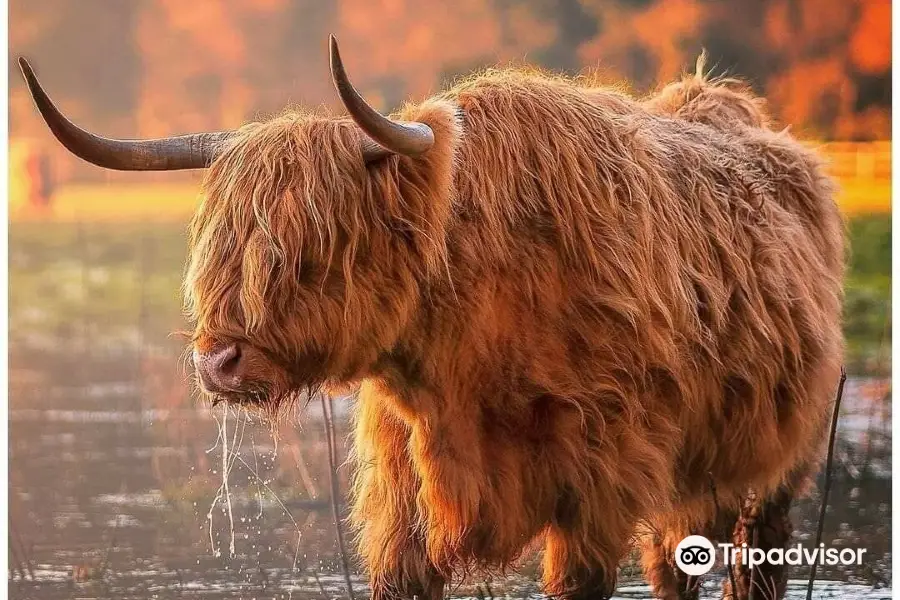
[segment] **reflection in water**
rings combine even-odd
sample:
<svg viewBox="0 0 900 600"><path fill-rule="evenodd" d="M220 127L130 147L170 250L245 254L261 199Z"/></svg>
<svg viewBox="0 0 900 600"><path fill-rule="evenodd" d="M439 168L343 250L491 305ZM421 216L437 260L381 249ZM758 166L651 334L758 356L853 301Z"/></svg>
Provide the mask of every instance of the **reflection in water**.
<svg viewBox="0 0 900 600"><path fill-rule="evenodd" d="M252 423L242 414L202 409L141 409L144 399L130 393L80 394L74 389L70 397L52 401L46 408L33 406L40 401L13 401L10 413L11 520L33 565L36 582L11 582L10 590L23 597L70 597L73 579L89 580L75 585L87 595L142 596L189 590L223 598L245 597L249 594L301 591L319 594L319 586L335 586L333 525L329 510L324 440L314 413L300 432L289 433L289 428L275 436L267 425ZM216 498L222 483L222 444L214 417L227 424L229 483L228 497Z"/></svg>
<svg viewBox="0 0 900 600"><path fill-rule="evenodd" d="M179 360L181 342L167 334L179 328L178 284L184 247L179 229L139 230L117 227L100 235L74 230L16 232L11 246L10 351L10 593L15 598L125 597L296 598L345 597L329 503L327 450L318 402L304 408L295 419L274 429L240 414L196 405ZM856 380L847 383L835 477L825 532L825 543L868 548L863 567L820 570L818 597L890 598L890 446L889 382ZM475 588L475 583L453 590L453 595L538 597L536 557L525 557L518 575ZM796 507L796 540L808 543L815 528L818 500L812 497ZM649 598L632 564L623 566L619 598ZM350 401L337 401L339 440L346 440ZM791 598L804 597L806 569L792 572ZM714 580L708 581L705 597L716 597ZM341 467L341 488L346 491L349 472ZM225 438L234 455L221 456ZM229 471L227 495L223 487L223 471Z"/></svg>

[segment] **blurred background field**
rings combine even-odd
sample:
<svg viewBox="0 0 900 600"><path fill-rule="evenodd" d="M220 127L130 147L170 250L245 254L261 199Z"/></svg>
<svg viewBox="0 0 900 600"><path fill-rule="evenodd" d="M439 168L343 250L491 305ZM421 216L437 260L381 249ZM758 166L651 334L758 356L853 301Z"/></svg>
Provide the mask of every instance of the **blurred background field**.
<svg viewBox="0 0 900 600"><path fill-rule="evenodd" d="M100 183L76 182L65 184L54 190L51 206L46 208L33 200L37 183L26 163L39 152L37 145L27 140L18 140L12 144L9 170L10 218L14 221L126 221L149 217L177 222L185 221L197 205L199 176L195 174L191 180L183 182L165 181L136 183L125 181L118 173L114 181ZM891 208L891 142L841 143L814 144L820 148L831 166L831 170L840 185L838 201L844 213L850 216L871 213L889 213Z"/></svg>
<svg viewBox="0 0 900 600"><path fill-rule="evenodd" d="M394 0L229 0L225 2L183 2L179 0L10 0L10 334L9 338L10 592L16 598L121 597L333 597L344 594L330 511L325 438L317 402L277 428L198 404L184 363L180 285L186 251L185 226L198 201L200 173L114 173L75 160L49 136L15 72L14 56L28 56L51 95L76 122L105 135L137 137L226 128L297 105L314 108L337 103L327 71L326 34L336 32L355 82L375 105L387 110L437 90L444 81L489 64L528 61L561 71L595 70L642 95L688 70L703 47L718 71L747 78L783 125L822 149L838 182L850 240L845 310L849 382L840 424L835 487L825 529L825 542L869 549L861 569L820 571L820 578L840 582L822 587L818 597L890 598L891 465L891 107L890 2L885 0L726 0L464 0L457 2ZM526 556L518 576L490 583L497 595L536 596L536 557ZM816 491L797 508L797 541L809 541L819 503ZM341 459L346 455L352 399L338 398L336 404ZM631 563L624 567L622 598L647 598ZM229 474L233 527L221 497L223 471ZM350 474L344 466L338 473L344 491ZM455 595L479 595L468 586ZM365 585L353 567L355 585Z"/></svg>

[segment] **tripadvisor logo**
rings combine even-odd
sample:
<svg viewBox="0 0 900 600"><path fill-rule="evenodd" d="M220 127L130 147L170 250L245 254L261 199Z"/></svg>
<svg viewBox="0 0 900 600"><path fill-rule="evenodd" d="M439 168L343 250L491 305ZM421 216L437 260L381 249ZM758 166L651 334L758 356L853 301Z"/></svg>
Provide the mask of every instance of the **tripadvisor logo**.
<svg viewBox="0 0 900 600"><path fill-rule="evenodd" d="M758 548L749 548L745 543L738 547L730 543L721 543L716 546L722 552L723 564L727 566L738 564L753 568L762 564L799 566L800 565L861 565L866 549L842 548L826 548L823 543L814 548L805 548L800 544L786 548L776 548L765 550ZM676 548L675 559L677 565L686 575L697 576L710 572L715 561L716 548L708 538L697 535L692 535L683 539Z"/></svg>
<svg viewBox="0 0 900 600"><path fill-rule="evenodd" d="M675 560L678 567L687 575L696 576L702 575L708 572L712 567L715 561L715 549L713 545L707 538L697 535L692 535L683 539L676 548L675 555Z"/></svg>

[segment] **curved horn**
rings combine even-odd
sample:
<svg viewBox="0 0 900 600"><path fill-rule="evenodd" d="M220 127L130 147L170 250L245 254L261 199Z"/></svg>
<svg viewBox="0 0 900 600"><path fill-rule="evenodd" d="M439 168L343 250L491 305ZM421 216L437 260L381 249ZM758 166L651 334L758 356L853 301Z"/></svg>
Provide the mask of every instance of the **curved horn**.
<svg viewBox="0 0 900 600"><path fill-rule="evenodd" d="M330 64L333 81L343 103L353 120L370 138L362 149L366 162L394 153L410 156L420 155L432 147L434 143L434 135L430 127L422 123L412 122L396 122L380 114L365 101L350 82L343 65L335 36L330 35Z"/></svg>
<svg viewBox="0 0 900 600"><path fill-rule="evenodd" d="M105 138L83 130L67 119L57 108L41 86L28 62L23 58L19 58L18 63L37 107L55 137L71 152L84 160L105 168L129 171L159 171L206 168L217 155L220 146L233 132L199 133L166 138L143 140L122 140Z"/></svg>

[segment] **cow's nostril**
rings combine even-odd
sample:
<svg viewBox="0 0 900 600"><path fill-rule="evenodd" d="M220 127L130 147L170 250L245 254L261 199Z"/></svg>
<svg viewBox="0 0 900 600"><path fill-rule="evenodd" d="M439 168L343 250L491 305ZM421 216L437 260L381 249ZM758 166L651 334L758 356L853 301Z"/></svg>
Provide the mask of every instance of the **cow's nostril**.
<svg viewBox="0 0 900 600"><path fill-rule="evenodd" d="M223 375L230 376L234 376L239 374L239 369L241 357L241 348L235 344L228 347L221 363L220 362L219 370Z"/></svg>

